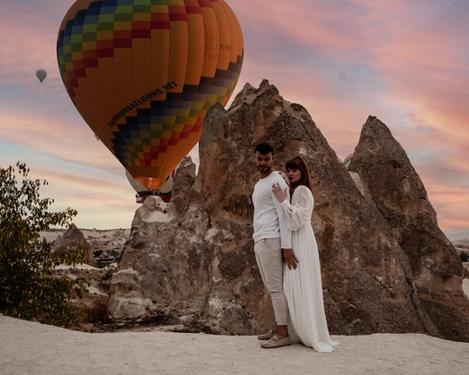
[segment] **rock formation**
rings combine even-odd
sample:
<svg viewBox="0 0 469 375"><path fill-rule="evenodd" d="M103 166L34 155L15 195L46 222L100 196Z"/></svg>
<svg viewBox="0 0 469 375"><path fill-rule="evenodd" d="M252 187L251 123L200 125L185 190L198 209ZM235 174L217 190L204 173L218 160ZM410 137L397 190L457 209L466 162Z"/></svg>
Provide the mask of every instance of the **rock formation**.
<svg viewBox="0 0 469 375"><path fill-rule="evenodd" d="M452 243L455 247L463 263L464 271L464 275L466 279L469 279L469 241L468 237L463 239L457 240Z"/></svg>
<svg viewBox="0 0 469 375"><path fill-rule="evenodd" d="M409 160L404 150L394 138L386 125L374 117L370 116L362 129L359 142L355 150L348 169L358 173L371 195L374 202L391 229L394 237L406 254L412 270L412 278L417 290L417 295L442 337L455 339L459 336L469 339L469 302L461 287L464 274L461 259L455 248L438 227L436 213L428 198L424 185Z"/></svg>
<svg viewBox="0 0 469 375"><path fill-rule="evenodd" d="M463 262L468 262L469 260L469 239L465 238L463 239L457 240L453 242L453 244L460 257Z"/></svg>
<svg viewBox="0 0 469 375"><path fill-rule="evenodd" d="M78 249L83 252L85 263L92 265L95 265L93 260L91 248L81 231L77 228L75 224L71 224L67 231L66 231L54 241L52 247L53 251L60 253L67 249L72 248Z"/></svg>
<svg viewBox="0 0 469 375"><path fill-rule="evenodd" d="M186 160L177 172L173 198L168 206L156 197L149 197L137 211L118 268L111 281L111 300L109 309L115 320L149 319L172 320L183 325L188 329L227 334L255 334L273 325L273 314L269 298L264 291L253 254L251 193L258 176L254 161L254 145L260 141L267 141L275 147L275 169L281 169L287 159L299 154L305 159L312 176L315 207L312 221L319 247L322 270L323 288L329 329L332 334L351 334L383 332L421 332L437 336L442 335L433 313L421 299L413 277L413 262L400 244L401 239L375 202L365 179L359 173L353 178L333 151L303 106L285 101L274 86L264 80L258 89L247 84L238 95L228 111L218 106L211 109L206 119L204 132L200 142L200 170L196 177L194 164ZM469 335L462 326L449 337L469 340ZM451 263L449 273L456 272L456 266ZM354 180L366 182L357 188ZM454 293L458 293L457 283L453 281Z"/></svg>
<svg viewBox="0 0 469 375"><path fill-rule="evenodd" d="M120 259L124 244L128 238L130 233L130 229L116 229L112 230L84 230L82 231L92 250L93 261L98 268L103 268L108 265L116 263Z"/></svg>

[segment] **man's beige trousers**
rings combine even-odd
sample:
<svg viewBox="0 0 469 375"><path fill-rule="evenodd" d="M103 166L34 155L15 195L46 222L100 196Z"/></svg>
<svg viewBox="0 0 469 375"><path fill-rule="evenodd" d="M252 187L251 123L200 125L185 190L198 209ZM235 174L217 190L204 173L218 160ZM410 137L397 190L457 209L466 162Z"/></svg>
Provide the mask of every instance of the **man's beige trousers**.
<svg viewBox="0 0 469 375"><path fill-rule="evenodd" d="M258 241L254 244L255 255L259 270L264 284L271 297L275 318L277 325L288 325L288 309L286 300L283 289L283 267L281 249L281 243L280 238L266 238Z"/></svg>

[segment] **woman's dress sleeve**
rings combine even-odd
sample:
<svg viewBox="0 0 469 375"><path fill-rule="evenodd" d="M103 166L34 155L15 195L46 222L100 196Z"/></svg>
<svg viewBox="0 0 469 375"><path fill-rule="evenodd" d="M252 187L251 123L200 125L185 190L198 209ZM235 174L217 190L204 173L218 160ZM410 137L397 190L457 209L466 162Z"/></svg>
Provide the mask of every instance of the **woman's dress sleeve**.
<svg viewBox="0 0 469 375"><path fill-rule="evenodd" d="M314 204L314 200L313 196L311 192L308 187L302 186L298 186L293 194L292 203L289 203L287 198L280 204L285 213L288 227L291 231L295 231L299 229L304 225L311 222L311 217L313 210Z"/></svg>

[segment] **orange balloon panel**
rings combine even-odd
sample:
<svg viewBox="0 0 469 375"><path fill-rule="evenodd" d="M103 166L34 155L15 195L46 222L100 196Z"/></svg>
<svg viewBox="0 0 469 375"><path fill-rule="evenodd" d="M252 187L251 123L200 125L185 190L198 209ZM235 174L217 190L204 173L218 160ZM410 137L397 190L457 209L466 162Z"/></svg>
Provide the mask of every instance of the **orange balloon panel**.
<svg viewBox="0 0 469 375"><path fill-rule="evenodd" d="M74 104L93 131L129 172L149 190L156 190L182 159L200 139L207 110L216 103L226 104L234 89L240 74L243 57L243 40L239 22L224 0L77 0L65 16L60 28L57 45L58 62L64 84Z"/></svg>

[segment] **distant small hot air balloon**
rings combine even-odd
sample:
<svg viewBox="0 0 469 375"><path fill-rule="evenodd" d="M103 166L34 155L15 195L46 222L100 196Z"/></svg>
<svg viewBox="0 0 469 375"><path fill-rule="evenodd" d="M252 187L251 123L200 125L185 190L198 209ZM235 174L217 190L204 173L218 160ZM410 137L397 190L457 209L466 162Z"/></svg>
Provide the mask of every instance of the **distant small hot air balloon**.
<svg viewBox="0 0 469 375"><path fill-rule="evenodd" d="M41 83L45 80L47 76L47 72L43 69L38 69L36 72L36 76Z"/></svg>
<svg viewBox="0 0 469 375"><path fill-rule="evenodd" d="M64 17L57 39L57 58L62 79L70 97L83 118L104 144L133 176L150 191L158 190L176 166L199 141L208 109L216 103L227 104L240 75L244 52L242 31L234 13L224 0L76 0Z"/></svg>

